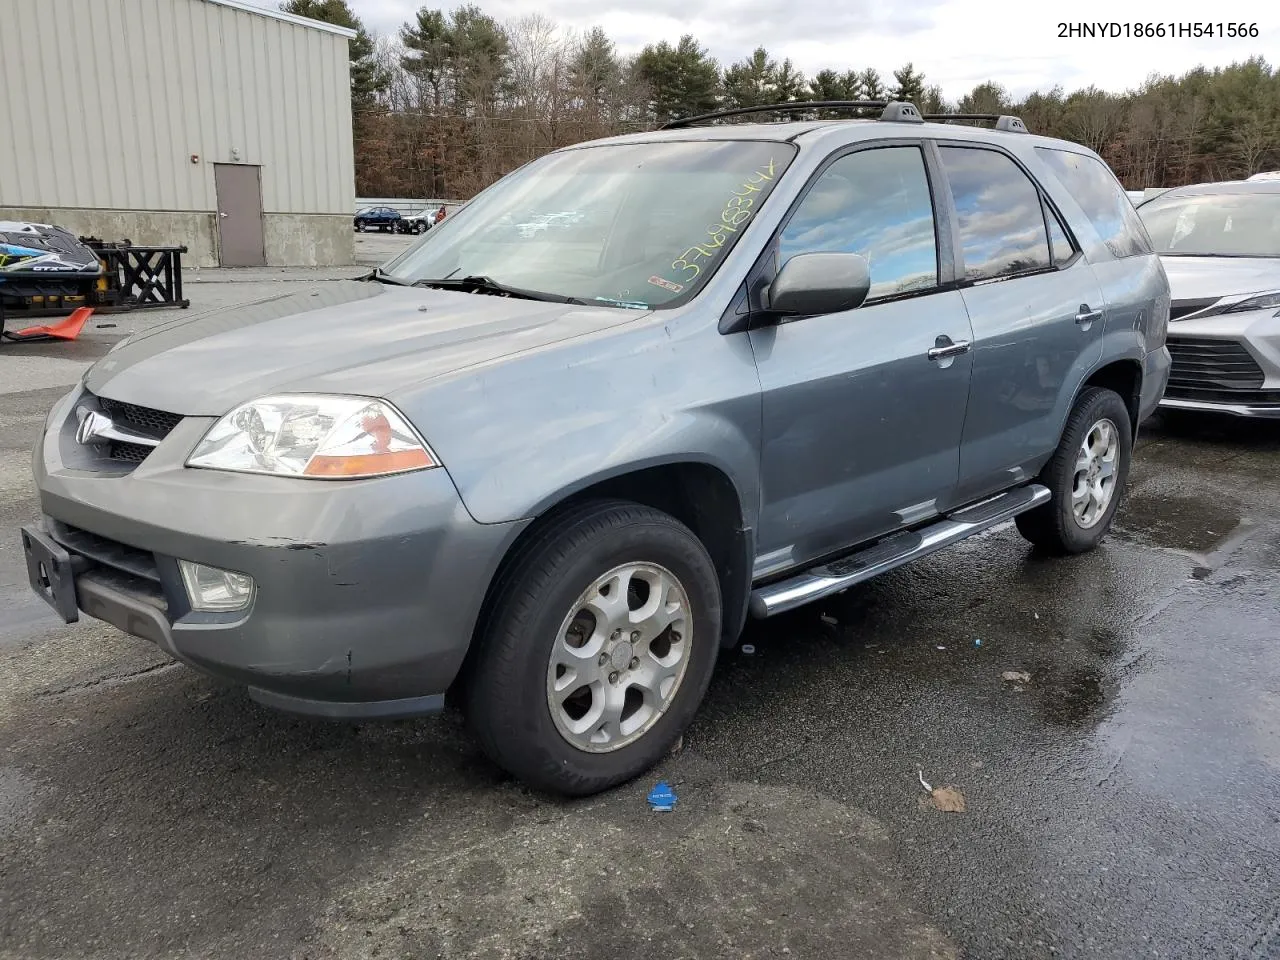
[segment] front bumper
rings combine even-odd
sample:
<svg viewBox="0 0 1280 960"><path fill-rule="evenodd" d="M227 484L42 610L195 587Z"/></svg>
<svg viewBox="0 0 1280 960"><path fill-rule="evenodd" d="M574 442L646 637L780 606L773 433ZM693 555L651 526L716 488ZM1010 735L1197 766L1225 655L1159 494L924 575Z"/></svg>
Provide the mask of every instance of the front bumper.
<svg viewBox="0 0 1280 960"><path fill-rule="evenodd" d="M1197 411L1256 418L1280 418L1280 320L1273 309L1236 315L1227 314L1172 322L1169 327L1168 341L1173 363L1169 386L1160 404L1164 409Z"/></svg>
<svg viewBox="0 0 1280 960"><path fill-rule="evenodd" d="M364 481L313 481L187 469L182 462L214 420L186 417L135 469L108 474L85 468L70 415L82 394L78 387L55 407L33 461L44 516L44 534L73 558L76 606L85 613L158 645L176 658L210 674L247 685L255 698L283 709L332 716L404 716L438 709L466 654L488 583L522 524L479 524L469 516L444 468ZM256 589L249 608L229 615L192 612L178 572L179 558L251 575Z"/></svg>

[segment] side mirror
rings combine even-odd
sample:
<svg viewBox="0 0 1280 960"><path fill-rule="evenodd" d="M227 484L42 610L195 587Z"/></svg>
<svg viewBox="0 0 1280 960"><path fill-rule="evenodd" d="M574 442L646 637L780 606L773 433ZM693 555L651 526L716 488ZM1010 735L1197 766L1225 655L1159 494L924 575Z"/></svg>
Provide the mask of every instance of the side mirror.
<svg viewBox="0 0 1280 960"><path fill-rule="evenodd" d="M806 316L827 314L858 308L865 300L870 288L869 263L859 254L822 252L795 255L789 259L775 277L769 289L769 308L771 312L787 316Z"/></svg>

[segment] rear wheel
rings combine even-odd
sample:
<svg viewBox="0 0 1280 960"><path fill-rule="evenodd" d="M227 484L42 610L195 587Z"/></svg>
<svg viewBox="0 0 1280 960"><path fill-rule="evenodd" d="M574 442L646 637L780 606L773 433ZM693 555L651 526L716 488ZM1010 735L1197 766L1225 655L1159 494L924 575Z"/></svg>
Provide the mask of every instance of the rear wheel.
<svg viewBox="0 0 1280 960"><path fill-rule="evenodd" d="M1126 404L1114 391L1090 386L1081 393L1069 418L1058 448L1038 479L1051 491L1051 501L1016 518L1017 529L1029 542L1056 553L1073 554L1093 549L1110 530L1127 478L1132 450L1132 425Z"/></svg>
<svg viewBox="0 0 1280 960"><path fill-rule="evenodd" d="M468 723L486 753L498 764L536 788L572 795L592 794L638 776L663 757L693 716L707 689L718 652L721 616L718 578L706 549L690 530L668 514L636 504L612 501L586 505L560 517L523 548L501 581L495 607L483 633L464 696Z"/></svg>

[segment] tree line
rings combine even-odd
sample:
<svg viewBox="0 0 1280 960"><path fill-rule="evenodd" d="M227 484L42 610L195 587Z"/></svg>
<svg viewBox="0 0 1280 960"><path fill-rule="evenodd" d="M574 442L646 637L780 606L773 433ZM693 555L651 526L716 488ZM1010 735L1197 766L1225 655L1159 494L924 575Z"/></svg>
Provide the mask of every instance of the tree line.
<svg viewBox="0 0 1280 960"><path fill-rule="evenodd" d="M741 60L722 67L692 35L653 44L624 57L603 29L569 33L540 13L501 23L470 3L448 10L423 7L391 37L373 38L345 0L284 0L284 11L356 29L350 48L357 195L465 199L514 168L558 147L588 139L649 129L667 121L720 109L821 100L907 100L926 113L991 113L1019 115L1032 132L1077 141L1100 153L1129 189L1244 177L1263 170L1280 168L1280 72L1259 56L1215 69L1200 67L1178 76L1153 75L1137 89L1115 94L1092 86L1067 93L1061 86L1015 99L997 80L986 81L953 102L911 62L884 77L873 68L824 69L807 78L789 59L777 60L762 46Z"/></svg>

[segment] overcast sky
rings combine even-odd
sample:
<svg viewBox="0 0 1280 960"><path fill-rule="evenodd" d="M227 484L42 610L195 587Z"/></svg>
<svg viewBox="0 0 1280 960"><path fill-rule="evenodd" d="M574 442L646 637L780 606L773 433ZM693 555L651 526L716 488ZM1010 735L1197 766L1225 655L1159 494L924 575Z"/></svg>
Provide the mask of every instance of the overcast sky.
<svg viewBox="0 0 1280 960"><path fill-rule="evenodd" d="M808 77L827 66L838 70L874 66L885 77L909 60L952 101L987 79L997 80L1017 96L1060 83L1069 91L1092 83L1114 92L1138 86L1151 72L1178 73L1202 64L1210 67L1269 53L1273 67L1280 58L1280 5L1270 0L1226 0L1220 4L1179 0L1078 0L1060 5L1021 0L925 0L896 4L863 0L631 0L475 0L483 11L503 21L537 10L569 28L603 27L626 54L662 38L675 42L683 32L693 33L723 65L744 57L761 44L780 60L788 56ZM1132 24L1212 22L1258 24L1258 38L1118 39L1059 38L1059 23L1069 15L1073 22L1123 20ZM419 0L348 0L369 29L384 35L392 34L424 4ZM425 4L448 10L460 4L461 0Z"/></svg>

